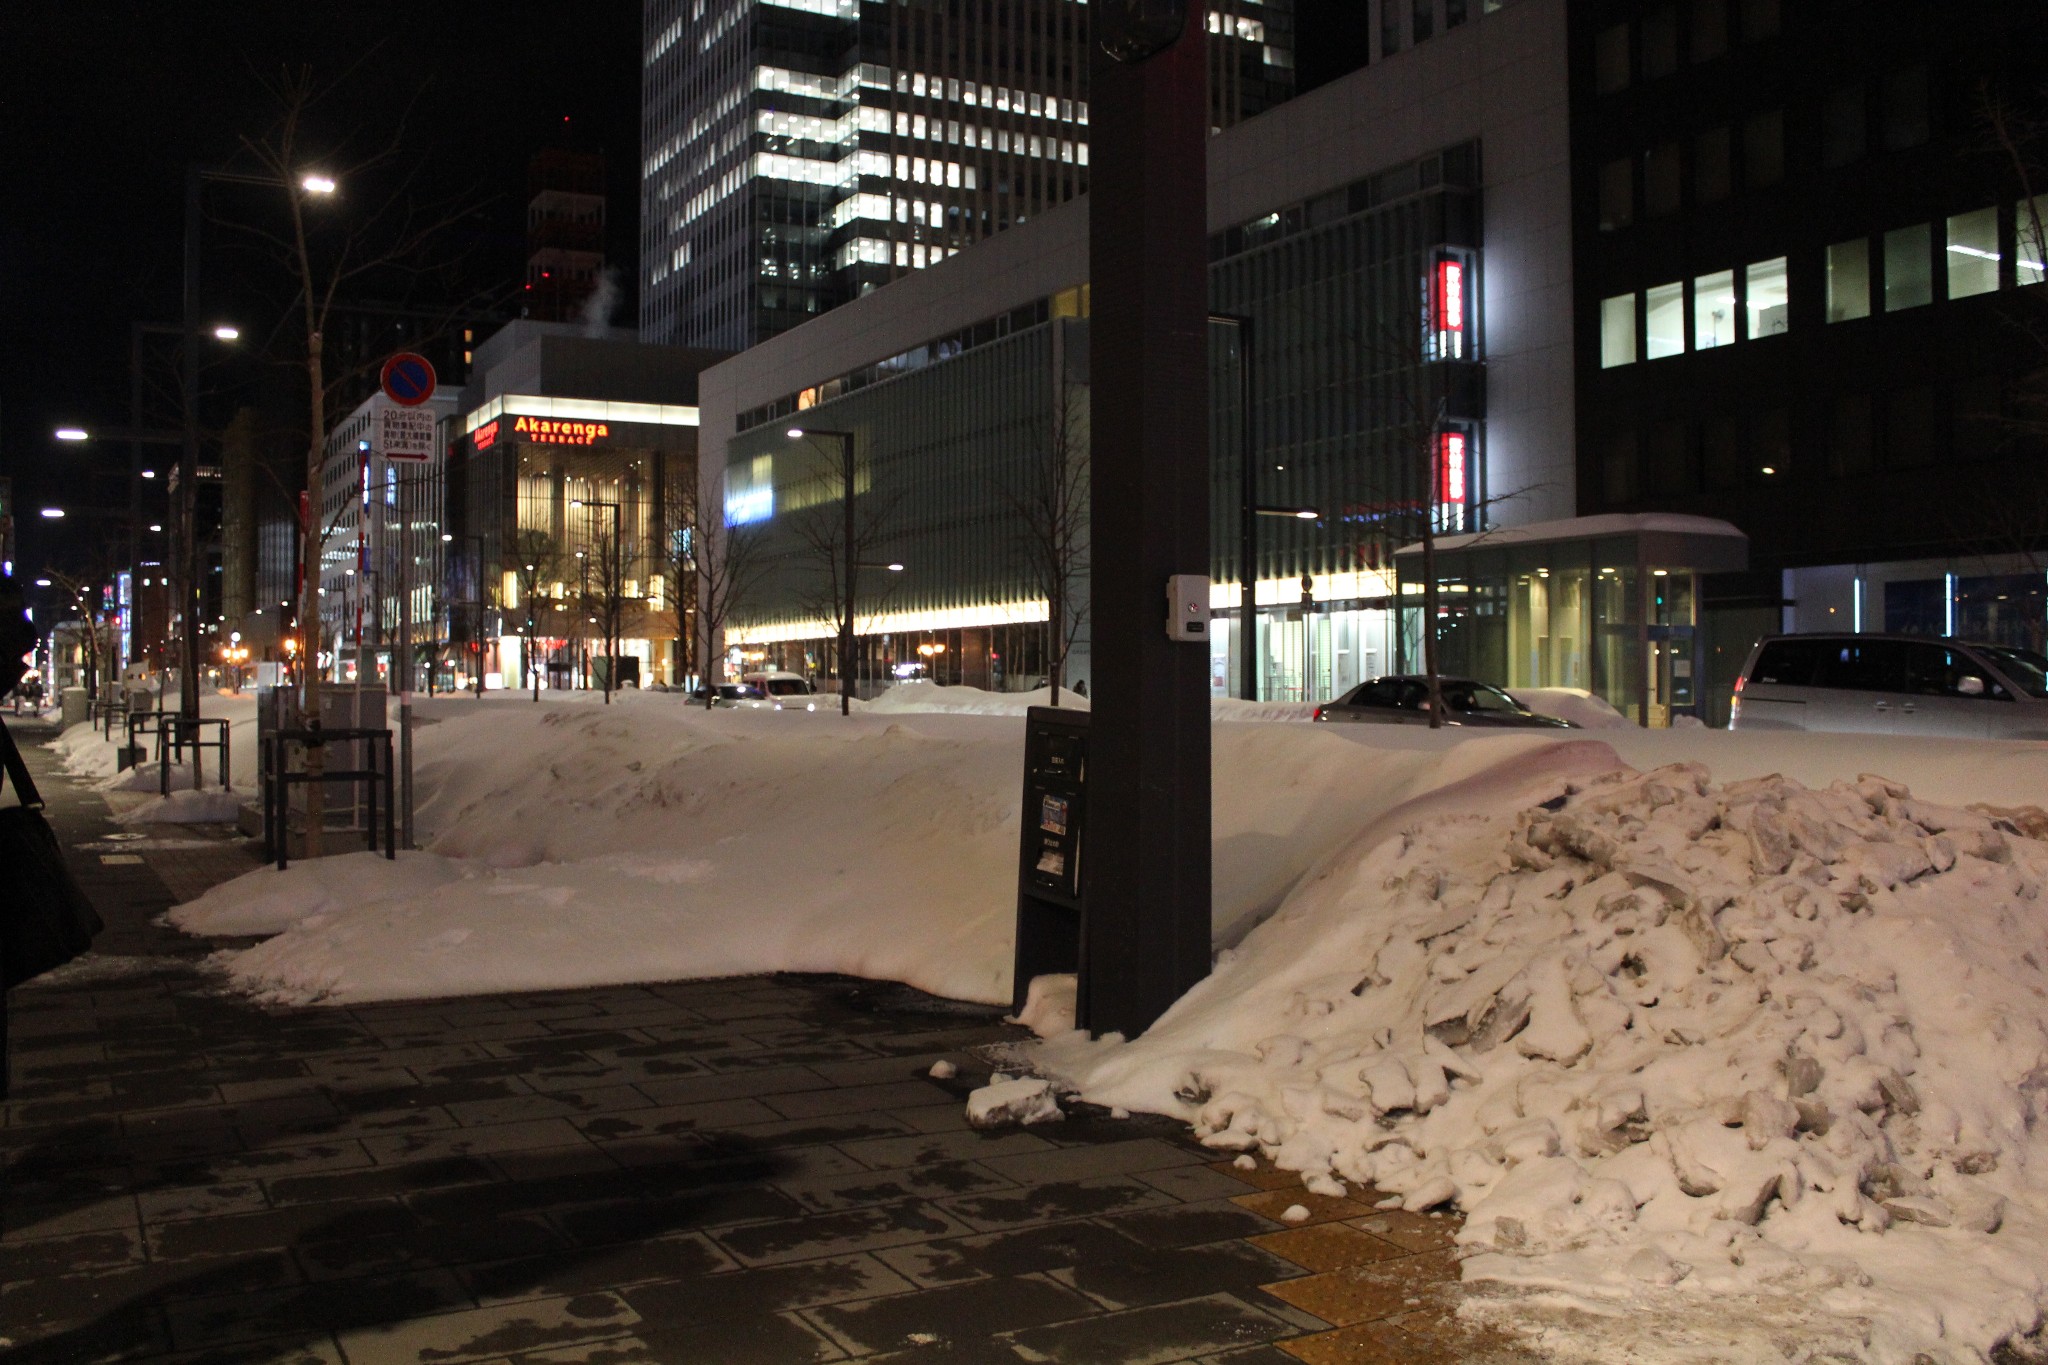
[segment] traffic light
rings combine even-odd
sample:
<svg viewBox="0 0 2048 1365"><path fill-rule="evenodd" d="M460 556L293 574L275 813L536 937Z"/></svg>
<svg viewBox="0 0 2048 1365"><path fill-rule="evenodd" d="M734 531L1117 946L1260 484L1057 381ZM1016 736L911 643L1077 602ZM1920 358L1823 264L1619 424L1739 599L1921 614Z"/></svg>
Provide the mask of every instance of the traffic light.
<svg viewBox="0 0 2048 1365"><path fill-rule="evenodd" d="M1181 37L1187 22L1187 0L1095 0L1097 34L1103 50L1116 61L1130 64L1146 60L1170 46Z"/></svg>

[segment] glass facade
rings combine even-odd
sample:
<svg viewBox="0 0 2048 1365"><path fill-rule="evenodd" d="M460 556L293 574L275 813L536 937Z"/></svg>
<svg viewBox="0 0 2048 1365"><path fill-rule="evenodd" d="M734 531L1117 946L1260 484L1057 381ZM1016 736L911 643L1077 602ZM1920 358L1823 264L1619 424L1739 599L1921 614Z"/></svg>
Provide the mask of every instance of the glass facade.
<svg viewBox="0 0 2048 1365"><path fill-rule="evenodd" d="M1253 499L1272 514L1257 517L1253 571L1260 696L1321 699L1394 665L1393 554L1434 510L1449 530L1485 523L1484 423L1471 370L1481 356L1477 147L1466 144L1395 168L1217 235L1212 242L1210 366L1214 636L1212 676L1217 693L1239 693L1244 635L1241 526L1247 437L1254 456ZM837 437L790 438L790 427L855 434L855 497L886 516L858 557L904 562L902 574L861 575L879 595L855 608L864 661L860 689L910 663L900 645L923 631L1005 627L1016 639L950 642L945 666L992 678L997 670L976 649L1004 657L1008 685L1028 684L1023 624L1046 619L1046 596L1033 579L1019 495L1067 411L1085 443L1087 290L1079 287L989 328L973 327L916 352L916 361L884 375L873 367L746 413L727 454L726 514L734 524L761 524L772 567L735 640L829 679L833 667L819 592L831 578L805 517L842 517ZM1242 394L1253 392L1249 429Z"/></svg>
<svg viewBox="0 0 2048 1365"><path fill-rule="evenodd" d="M451 476L458 512L446 547L448 595L441 629L449 647L450 684L460 689L482 677L487 687L601 688L609 675L620 686L683 681L679 613L688 607L688 583L679 595L672 531L687 521L686 500L695 484L695 428L627 423L571 423L502 416L472 431L461 444ZM609 664L608 636L618 639L617 665ZM521 422L535 428L542 439L521 439Z"/></svg>
<svg viewBox="0 0 2048 1365"><path fill-rule="evenodd" d="M1543 535L1525 527L1528 539L1504 532L1499 543L1453 539L1438 551L1440 667L1445 674L1500 681L1508 687L1562 687L1590 691L1636 724L1662 727L1681 715L1703 716L1700 595L1700 571L1740 567L1744 541L1728 527L1728 535ZM1418 554L1410 550L1399 558L1407 667L1417 667L1424 606Z"/></svg>

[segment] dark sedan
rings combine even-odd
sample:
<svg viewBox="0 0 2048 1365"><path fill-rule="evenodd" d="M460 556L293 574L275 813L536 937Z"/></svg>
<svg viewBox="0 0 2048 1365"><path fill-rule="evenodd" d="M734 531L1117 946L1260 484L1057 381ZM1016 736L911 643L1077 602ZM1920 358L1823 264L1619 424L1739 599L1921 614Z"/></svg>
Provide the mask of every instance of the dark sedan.
<svg viewBox="0 0 2048 1365"><path fill-rule="evenodd" d="M1371 679L1334 700L1318 706L1312 718L1317 721L1420 725L1429 725L1428 684L1426 676L1398 675ZM1499 687L1470 679L1445 677L1439 679L1444 706L1444 724L1451 726L1573 728L1570 722L1533 712Z"/></svg>

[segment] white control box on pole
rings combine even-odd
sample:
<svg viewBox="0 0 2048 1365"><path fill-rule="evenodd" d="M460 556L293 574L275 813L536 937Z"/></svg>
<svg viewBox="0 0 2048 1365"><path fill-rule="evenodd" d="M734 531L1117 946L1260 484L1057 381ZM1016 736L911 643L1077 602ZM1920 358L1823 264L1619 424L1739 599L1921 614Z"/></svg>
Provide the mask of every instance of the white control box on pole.
<svg viewBox="0 0 2048 1365"><path fill-rule="evenodd" d="M1171 575L1167 582L1167 602L1166 631L1169 640L1185 642L1204 642L1209 639L1210 595L1210 580L1206 575Z"/></svg>

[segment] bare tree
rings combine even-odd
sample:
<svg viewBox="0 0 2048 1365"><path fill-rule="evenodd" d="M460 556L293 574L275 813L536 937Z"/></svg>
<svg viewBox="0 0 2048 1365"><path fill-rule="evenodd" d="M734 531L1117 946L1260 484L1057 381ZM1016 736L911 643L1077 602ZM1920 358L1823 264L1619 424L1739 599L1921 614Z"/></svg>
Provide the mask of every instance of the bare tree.
<svg viewBox="0 0 2048 1365"><path fill-rule="evenodd" d="M811 576L798 597L807 612L825 624L835 636L843 715L850 715L854 685L857 613L862 609L861 582L873 572L892 577L892 567L879 559L890 534L896 500L859 492L855 463L849 452L836 459L819 452L817 463L805 487L804 505L789 519ZM886 586L881 593L871 593L865 608L870 616L879 611L894 589Z"/></svg>
<svg viewBox="0 0 2048 1365"><path fill-rule="evenodd" d="M264 248L295 286L294 308L301 322L308 401L306 483L309 500L318 501L329 407L339 388L360 376L329 373L324 341L333 313L369 290L401 298L420 280L445 280L460 256L453 230L481 204L466 189L448 193L432 190L426 162L408 151L408 109L400 110L386 135L372 143L360 128L336 135L321 126L331 118L352 119L364 102L349 98L373 52L331 79L318 78L311 67L290 68L258 83L275 111L268 128L241 139L242 164L221 177L277 186L287 211L283 230L233 217L222 222ZM303 526L304 556L300 619L306 668L305 715L315 718L321 623L318 608L321 544L310 515ZM309 213L309 198L331 194L342 201ZM446 309L450 324L475 299Z"/></svg>
<svg viewBox="0 0 2048 1365"><path fill-rule="evenodd" d="M539 637L539 601L543 585L557 581L562 559L560 544L553 535L543 530L528 528L516 532L512 549L514 574L525 609L522 656L535 703L539 701L540 665L536 656Z"/></svg>
<svg viewBox="0 0 2048 1365"><path fill-rule="evenodd" d="M102 607L103 589L114 580L108 571L92 571L76 574L50 569L45 572L55 585L71 593L84 621L83 644L85 655L87 693L89 697L98 697L101 682L106 678L115 652L113 626Z"/></svg>
<svg viewBox="0 0 2048 1365"><path fill-rule="evenodd" d="M583 561L584 569L583 613L587 623L596 624L604 650L603 683L606 705L619 684L619 656L625 613L629 604L642 600L628 590L643 576L639 547L629 543L610 518L601 518L593 529Z"/></svg>
<svg viewBox="0 0 2048 1365"><path fill-rule="evenodd" d="M1036 446L1027 461L1018 484L1007 495L1016 519L1032 590L1048 602L1047 653L1051 705L1058 705L1067 659L1088 616L1089 465L1087 391L1067 377L1063 354L1055 353L1053 397Z"/></svg>
<svg viewBox="0 0 2048 1365"><path fill-rule="evenodd" d="M755 527L726 524L719 499L704 490L681 483L672 495L669 524L675 529L663 566L677 627L679 647L687 651L682 662L686 672L695 671L705 692L705 706L712 706L711 667L718 639L735 612L741 610L760 580L765 567L759 554L760 537Z"/></svg>

